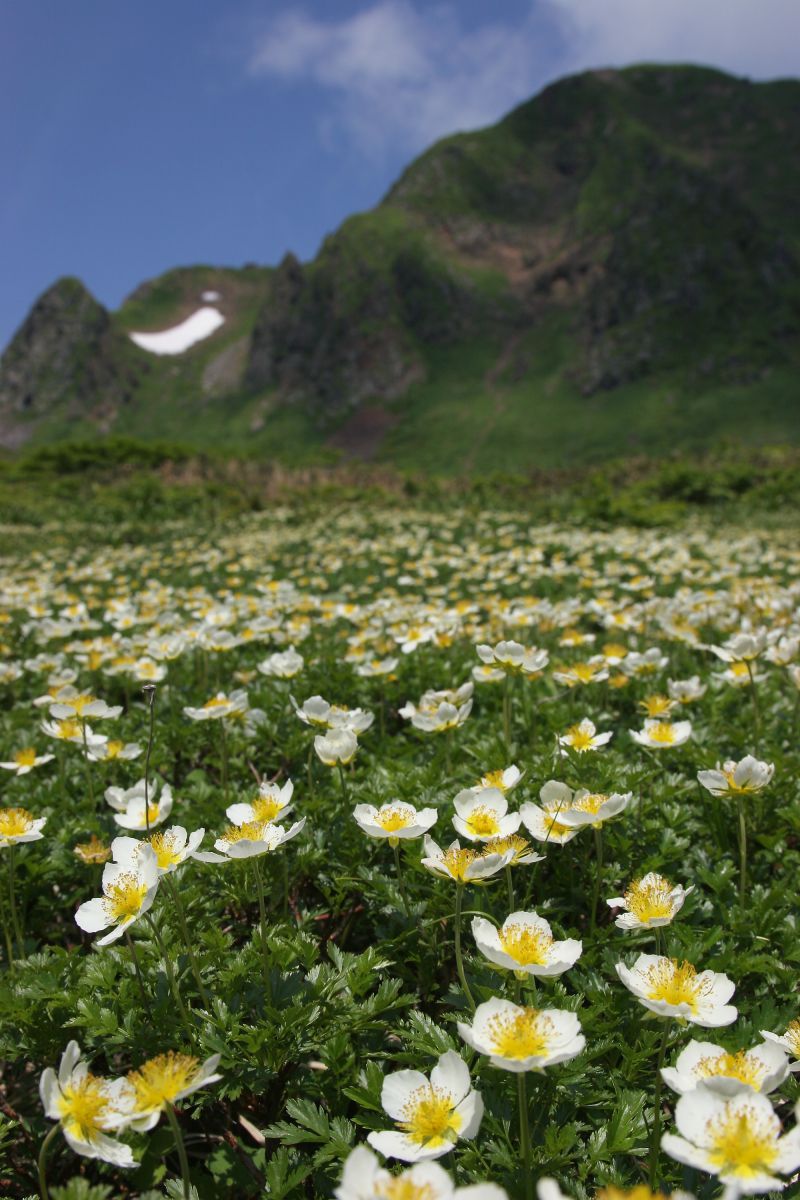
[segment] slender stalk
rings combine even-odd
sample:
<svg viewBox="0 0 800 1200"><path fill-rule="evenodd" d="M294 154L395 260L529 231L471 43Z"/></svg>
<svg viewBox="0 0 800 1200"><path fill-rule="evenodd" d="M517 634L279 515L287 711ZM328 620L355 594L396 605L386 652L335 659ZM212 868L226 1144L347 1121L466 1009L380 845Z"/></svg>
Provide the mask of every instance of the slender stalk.
<svg viewBox="0 0 800 1200"><path fill-rule="evenodd" d="M37 1162L38 1170L39 1188L41 1200L49 1200L49 1194L47 1185L45 1164L48 1151L52 1142L61 1128L60 1123L56 1123L51 1128L45 1138L40 1149Z"/></svg>
<svg viewBox="0 0 800 1200"><path fill-rule="evenodd" d="M649 1169L649 1184L651 1192L655 1190L660 1145L661 1127L661 1100L663 1081L661 1071L663 1066L670 1029L668 1021L665 1021L664 1029L659 1050L656 1072L654 1104L654 1116Z"/></svg>
<svg viewBox="0 0 800 1200"><path fill-rule="evenodd" d="M150 835L149 796L149 772L151 755L154 736L154 716L156 689L155 684L146 684L142 689L149 708L149 730L145 766L144 788L145 792L145 814L146 834Z"/></svg>
<svg viewBox="0 0 800 1200"><path fill-rule="evenodd" d="M526 1072L519 1072L517 1076L518 1098L520 1133L520 1148L523 1167L525 1196L526 1200L533 1200L533 1185L534 1181L531 1162L531 1148L529 1122L526 1080Z"/></svg>
<svg viewBox="0 0 800 1200"><path fill-rule="evenodd" d="M59 790L59 797L62 807L66 804L65 774L65 755L63 745L59 745L58 750L58 768Z"/></svg>
<svg viewBox="0 0 800 1200"><path fill-rule="evenodd" d="M512 875L512 870L510 865L506 865L505 870L505 875L509 908L509 914L516 912L516 907L515 894Z"/></svg>
<svg viewBox="0 0 800 1200"><path fill-rule="evenodd" d="M8 848L9 869L8 876L8 886L9 902L12 924L17 945L18 955L21 959L24 955L24 937L15 898L15 847L12 843Z"/></svg>
<svg viewBox="0 0 800 1200"><path fill-rule="evenodd" d="M452 769L452 744L453 732L452 728L448 728L445 734L445 767L448 777L451 773Z"/></svg>
<svg viewBox="0 0 800 1200"><path fill-rule="evenodd" d="M313 766L314 744L313 745L313 738L309 746L307 765L307 775L309 795L312 800L314 797L314 785Z"/></svg>
<svg viewBox="0 0 800 1200"><path fill-rule="evenodd" d="M655 943L655 951L657 955L662 956L666 955L665 939L662 927L655 926L653 930Z"/></svg>
<svg viewBox="0 0 800 1200"><path fill-rule="evenodd" d="M173 898L183 941L187 952L192 972L204 1005L207 1009L210 1008L210 997L202 981L198 963L190 940L185 911L179 890L170 874L165 874L163 878Z"/></svg>
<svg viewBox="0 0 800 1200"><path fill-rule="evenodd" d="M758 696L758 689L755 681L753 669L750 660L745 660L745 665L748 673L751 691L751 698L753 707L755 731L755 749L756 757L760 756L761 722L760 706Z"/></svg>
<svg viewBox="0 0 800 1200"><path fill-rule="evenodd" d="M590 933L595 934L598 902L600 893L603 865L603 844L602 825L594 827L595 851L595 883L593 891L590 927Z"/></svg>
<svg viewBox="0 0 800 1200"><path fill-rule="evenodd" d="M345 805L348 805L348 793L344 770L343 764L339 761L338 765L338 769L343 799Z"/></svg>
<svg viewBox="0 0 800 1200"><path fill-rule="evenodd" d="M88 744L85 718L81 718L82 739L84 754L84 763L90 802L92 808L94 811L94 791L90 763L88 755Z"/></svg>
<svg viewBox="0 0 800 1200"><path fill-rule="evenodd" d="M124 935L130 952L139 989L143 1007L148 1019L152 1023L152 1016L138 957L133 941L129 932L126 930Z"/></svg>
<svg viewBox="0 0 800 1200"><path fill-rule="evenodd" d="M738 798L738 815L739 837L740 863L739 892L740 904L743 908L745 902L746 888L747 856L747 829L744 797L740 794Z"/></svg>
<svg viewBox="0 0 800 1200"><path fill-rule="evenodd" d="M504 681L503 700L503 723L505 747L508 755L511 753L511 741L510 730L511 726L510 713L510 675L506 672Z"/></svg>
<svg viewBox="0 0 800 1200"><path fill-rule="evenodd" d="M401 863L398 841L397 839L390 839L394 856L398 884L402 899L406 915L410 919L411 915L409 903L405 887Z"/></svg>
<svg viewBox="0 0 800 1200"><path fill-rule="evenodd" d="M194 1030L189 1015L183 1002L171 959L164 944L156 924L148 912L145 916L153 933L164 961L165 971L172 994L184 1022L191 1036L194 1037Z"/></svg>
<svg viewBox="0 0 800 1200"><path fill-rule="evenodd" d="M191 1192L191 1185L188 1159L185 1146L173 1105L167 1102L165 1106L165 1111L174 1139L179 1159L183 1185L183 1192L184 1200L190 1200Z"/></svg>
<svg viewBox="0 0 800 1200"><path fill-rule="evenodd" d="M3 934L5 943L8 968L13 970L14 960L12 940L7 922L5 918L5 906L3 906L2 920Z"/></svg>
<svg viewBox="0 0 800 1200"><path fill-rule="evenodd" d="M464 885L457 882L456 889L456 897L454 925L455 954L457 971L465 997L474 1012L476 1005L467 981L464 968L461 943L461 921Z"/></svg>
<svg viewBox="0 0 800 1200"><path fill-rule="evenodd" d="M262 958L262 966L266 1000L272 1004L272 988L268 946L266 938L266 914L263 883L260 867L259 857L254 858L254 870L259 903L260 925L260 935Z"/></svg>
<svg viewBox="0 0 800 1200"><path fill-rule="evenodd" d="M228 760L227 735L225 725L225 719L223 716L219 722L221 730L221 759L222 779L225 805L227 805L229 800L228 773Z"/></svg>

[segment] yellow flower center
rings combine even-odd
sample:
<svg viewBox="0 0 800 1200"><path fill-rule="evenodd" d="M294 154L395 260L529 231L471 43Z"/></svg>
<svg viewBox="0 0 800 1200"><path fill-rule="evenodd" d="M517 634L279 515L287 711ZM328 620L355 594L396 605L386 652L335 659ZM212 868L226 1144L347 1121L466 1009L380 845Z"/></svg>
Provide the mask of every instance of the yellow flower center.
<svg viewBox="0 0 800 1200"><path fill-rule="evenodd" d="M687 961L680 963L674 959L660 961L652 966L647 973L648 992L647 999L659 1000L672 1005L688 1004L692 1013L696 1012L698 999L708 985L698 981L696 968Z"/></svg>
<svg viewBox="0 0 800 1200"><path fill-rule="evenodd" d="M739 679L747 679L749 682L749 673L747 663L743 661L738 661L731 663L729 668L733 676Z"/></svg>
<svg viewBox="0 0 800 1200"><path fill-rule="evenodd" d="M723 1077L736 1079L758 1090L766 1072L766 1066L743 1050L734 1053L724 1052L717 1056L708 1056L701 1059L696 1065L696 1073L704 1078Z"/></svg>
<svg viewBox="0 0 800 1200"><path fill-rule="evenodd" d="M124 742L117 740L111 740L106 745L106 759L113 759L117 758L124 747Z"/></svg>
<svg viewBox="0 0 800 1200"><path fill-rule="evenodd" d="M403 1109L404 1120L399 1125L410 1139L428 1148L432 1148L456 1141L458 1132L462 1125L462 1117L453 1109L453 1100L451 1094L428 1083L418 1089L410 1096Z"/></svg>
<svg viewBox="0 0 800 1200"><path fill-rule="evenodd" d="M81 736L81 729L80 725L75 719L69 718L64 718L58 722L58 731L57 736L62 739L69 740Z"/></svg>
<svg viewBox="0 0 800 1200"><path fill-rule="evenodd" d="M735 779L735 771L732 770L723 772L730 792L740 794L754 793L760 790L758 784L752 784L746 781L741 784L737 783Z"/></svg>
<svg viewBox="0 0 800 1200"><path fill-rule="evenodd" d="M75 855L86 864L103 863L107 861L111 858L111 850L102 843L96 835L92 835L88 843L76 844L74 851Z"/></svg>
<svg viewBox="0 0 800 1200"><path fill-rule="evenodd" d="M176 835L170 831L155 833L148 840L156 855L158 868L165 869L179 863L181 858L180 850L176 849Z"/></svg>
<svg viewBox="0 0 800 1200"><path fill-rule="evenodd" d="M581 683L588 683L592 681L600 669L596 664L586 663L577 663L572 666L571 671L574 677Z"/></svg>
<svg viewBox="0 0 800 1200"><path fill-rule="evenodd" d="M93 703L95 699L91 694L83 694L73 698L66 702L75 712L80 718L86 707Z"/></svg>
<svg viewBox="0 0 800 1200"><path fill-rule="evenodd" d="M796 1058L800 1058L800 1020L796 1019L791 1021L784 1035L789 1046L792 1052Z"/></svg>
<svg viewBox="0 0 800 1200"><path fill-rule="evenodd" d="M30 831L34 819L32 814L26 809L19 807L0 809L0 837L7 838L22 836Z"/></svg>
<svg viewBox="0 0 800 1200"><path fill-rule="evenodd" d="M257 820L244 823L240 826L229 826L223 834L221 840L229 844L244 840L261 841L263 830L263 823Z"/></svg>
<svg viewBox="0 0 800 1200"><path fill-rule="evenodd" d="M624 1189L613 1186L600 1189L596 1192L595 1200L667 1200L662 1192L654 1193L645 1185L638 1185L630 1189Z"/></svg>
<svg viewBox="0 0 800 1200"><path fill-rule="evenodd" d="M194 1057L170 1051L147 1061L136 1071L129 1073L128 1079L134 1089L137 1112L151 1111L173 1101L193 1080L197 1072L198 1060Z"/></svg>
<svg viewBox="0 0 800 1200"><path fill-rule="evenodd" d="M376 815L376 823L387 832L391 832L408 827L414 821L416 814L414 809L404 805L400 804L381 808Z"/></svg>
<svg viewBox="0 0 800 1200"><path fill-rule="evenodd" d="M266 796L260 796L254 801L252 806L255 819L259 822L264 823L270 823L275 820L286 806L280 799L271 795Z"/></svg>
<svg viewBox="0 0 800 1200"><path fill-rule="evenodd" d="M468 848L450 848L443 854L442 864L448 872L454 879L463 882L467 870L472 863L482 856L479 853Z"/></svg>
<svg viewBox="0 0 800 1200"><path fill-rule="evenodd" d="M437 1193L431 1185L427 1183L419 1184L408 1178L398 1177L393 1177L379 1184L379 1190L380 1200L437 1200Z"/></svg>
<svg viewBox="0 0 800 1200"><path fill-rule="evenodd" d="M498 1056L509 1059L524 1059L534 1056L542 1056L547 1053L553 1033L552 1021L535 1008L526 1008L512 1015L497 1014L489 1021L489 1032L493 1053Z"/></svg>
<svg viewBox="0 0 800 1200"><path fill-rule="evenodd" d="M584 752L591 748L594 740L594 734L577 725L568 729L565 736L568 743L578 752Z"/></svg>
<svg viewBox="0 0 800 1200"><path fill-rule="evenodd" d="M138 915L148 888L138 876L132 873L121 874L107 889L105 899L105 905L108 915L115 921L119 922L131 917Z"/></svg>
<svg viewBox="0 0 800 1200"><path fill-rule="evenodd" d="M716 1168L716 1173L746 1179L770 1173L778 1154L777 1139L774 1130L758 1111L744 1107L731 1114L725 1113L709 1122L706 1129L709 1140L707 1150L711 1164Z"/></svg>
<svg viewBox="0 0 800 1200"><path fill-rule="evenodd" d="M501 828L495 812L489 808L478 807L466 819L466 825L471 832L478 836L488 836L498 834Z"/></svg>
<svg viewBox="0 0 800 1200"><path fill-rule="evenodd" d="M36 750L27 746L14 754L14 761L21 767L31 767L35 765L36 759Z"/></svg>
<svg viewBox="0 0 800 1200"><path fill-rule="evenodd" d="M67 1083L62 1089L56 1103L60 1116L61 1124L70 1135L83 1142L91 1142L97 1133L105 1128L106 1111L110 1105L110 1099L105 1090L105 1081L87 1073L80 1081Z"/></svg>
<svg viewBox="0 0 800 1200"><path fill-rule="evenodd" d="M492 787L505 792L505 788L503 783L504 773L503 768L489 772L483 776L481 782L486 787Z"/></svg>
<svg viewBox="0 0 800 1200"><path fill-rule="evenodd" d="M571 809L592 814L596 814L609 797L605 794L597 793L587 793L586 795L573 799L569 806Z"/></svg>
<svg viewBox="0 0 800 1200"><path fill-rule="evenodd" d="M511 865L518 863L521 857L531 850L531 843L519 834L513 834L503 837L493 838L485 844L485 854L502 854L510 850L514 850L514 857L511 861Z"/></svg>
<svg viewBox="0 0 800 1200"><path fill-rule="evenodd" d="M216 696L204 703L203 708L205 710L213 710L222 707L226 707L230 703L227 697L223 696Z"/></svg>
<svg viewBox="0 0 800 1200"><path fill-rule="evenodd" d="M553 938L540 928L517 924L506 925L498 932L500 943L507 954L522 965L545 965L549 959L549 952L553 944Z"/></svg>
<svg viewBox="0 0 800 1200"><path fill-rule="evenodd" d="M662 695L654 695L644 699L639 705L647 714L651 718L656 718L668 715L673 709L676 703L671 699Z"/></svg>
<svg viewBox="0 0 800 1200"><path fill-rule="evenodd" d="M674 727L670 722L658 721L648 728L647 734L650 740L657 743L666 745L674 743L675 739L675 734Z"/></svg>
<svg viewBox="0 0 800 1200"><path fill-rule="evenodd" d="M608 643L603 646L603 653L606 658L625 658L628 652L626 647L621 644L615 643Z"/></svg>
<svg viewBox="0 0 800 1200"><path fill-rule="evenodd" d="M657 919L668 919L673 916L674 902L671 896L671 884L659 874L645 883L640 880L634 880L624 895L628 910L635 915L642 924L648 924Z"/></svg>

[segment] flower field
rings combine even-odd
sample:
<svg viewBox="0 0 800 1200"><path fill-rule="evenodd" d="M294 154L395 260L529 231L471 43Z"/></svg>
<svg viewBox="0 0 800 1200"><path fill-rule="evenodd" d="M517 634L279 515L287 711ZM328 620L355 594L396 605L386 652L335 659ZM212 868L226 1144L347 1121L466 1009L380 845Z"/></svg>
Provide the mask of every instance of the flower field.
<svg viewBox="0 0 800 1200"><path fill-rule="evenodd" d="M683 1192L700 1198L795 1190L800 1179L798 938L800 642L800 548L788 532L605 530L533 525L516 513L475 516L336 508L304 518L288 508L235 522L217 542L187 522L144 545L47 538L4 558L0 606L2 732L0 826L0 1196L69 1200L336 1197L340 1200L577 1200Z"/></svg>

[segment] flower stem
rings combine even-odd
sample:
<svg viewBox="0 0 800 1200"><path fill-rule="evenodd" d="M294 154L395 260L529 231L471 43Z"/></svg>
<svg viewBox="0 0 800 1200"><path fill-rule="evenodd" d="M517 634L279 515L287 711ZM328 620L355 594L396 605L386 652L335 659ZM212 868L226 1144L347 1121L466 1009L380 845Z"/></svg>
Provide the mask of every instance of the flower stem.
<svg viewBox="0 0 800 1200"><path fill-rule="evenodd" d="M184 944L186 948L192 972L204 1005L208 1010L210 1006L210 997L202 981L198 963L190 939L184 906L177 885L168 873L163 878L169 889L173 898Z"/></svg>
<svg viewBox="0 0 800 1200"><path fill-rule="evenodd" d="M81 721L82 737L84 754L84 762L87 781L87 788L89 793L90 805L94 811L94 791L90 763L88 755L88 743L86 729L86 720L82 718Z"/></svg>
<svg viewBox="0 0 800 1200"><path fill-rule="evenodd" d="M149 707L149 731L146 755L144 784L145 796L145 820L147 836L150 834L149 775L150 760L154 736L154 713L156 689L154 684L148 684L142 689Z"/></svg>
<svg viewBox="0 0 800 1200"><path fill-rule="evenodd" d="M152 1019L149 1002L144 984L137 953L132 939L127 929L124 936L129 948L144 1010L151 1024L152 1024Z"/></svg>
<svg viewBox="0 0 800 1200"><path fill-rule="evenodd" d="M51 1128L45 1138L40 1149L37 1163L38 1169L39 1187L41 1200L49 1200L49 1194L46 1179L46 1172L45 1167L46 1157L51 1144L60 1129L60 1123L56 1123Z"/></svg>
<svg viewBox="0 0 800 1200"><path fill-rule="evenodd" d="M602 826L596 826L594 830L595 848L595 883L593 891L590 926L590 933L595 934L598 902L600 893L603 865L603 843Z"/></svg>
<svg viewBox="0 0 800 1200"><path fill-rule="evenodd" d="M529 1122L527 1093L525 1072L519 1072L517 1078L521 1157L523 1166L525 1196L526 1200L533 1200L533 1176L531 1162L531 1148Z"/></svg>
<svg viewBox="0 0 800 1200"><path fill-rule="evenodd" d="M187 1011L183 1002L175 975L172 963L156 924L148 912L145 917L154 935L165 964L165 972L174 998L183 1020L192 1038L194 1037L194 1031Z"/></svg>
<svg viewBox="0 0 800 1200"><path fill-rule="evenodd" d="M739 894L740 904L743 908L745 902L747 862L747 835L746 814L744 802L744 797L740 794L738 798L739 849L740 853L740 865Z"/></svg>
<svg viewBox="0 0 800 1200"><path fill-rule="evenodd" d="M751 697L753 706L755 730L755 749L756 757L760 756L761 721L760 708L758 697L758 691L751 663L749 660L744 660L748 674L751 690Z"/></svg>
<svg viewBox="0 0 800 1200"><path fill-rule="evenodd" d="M15 898L15 848L13 844L8 847L9 867L8 883L10 911L13 929L17 944L18 958L24 957L24 937Z"/></svg>
<svg viewBox="0 0 800 1200"><path fill-rule="evenodd" d="M511 752L511 715L510 692L511 680L510 675L506 672L504 681L503 700L503 724L505 745L507 754L510 756Z"/></svg>
<svg viewBox="0 0 800 1200"><path fill-rule="evenodd" d="M259 903L260 925L260 935L262 959L262 966L266 1001L272 1004L272 988L268 946L266 938L266 914L264 892L259 859L257 856L254 860L254 870Z"/></svg>
<svg viewBox="0 0 800 1200"><path fill-rule="evenodd" d="M343 800L346 806L348 802L348 793L344 770L343 764L339 761L338 765L338 769L341 785Z"/></svg>
<svg viewBox="0 0 800 1200"><path fill-rule="evenodd" d="M411 915L409 903L405 887L400 857L399 846L395 840L392 845L395 862L398 884L402 899L406 915L410 919Z"/></svg>
<svg viewBox="0 0 800 1200"><path fill-rule="evenodd" d="M227 807L229 800L228 773L228 760L227 735L225 725L225 719L223 716L219 722L221 730L221 765L224 800Z"/></svg>
<svg viewBox="0 0 800 1200"><path fill-rule="evenodd" d="M183 1192L184 1200L190 1200L191 1194L191 1185L188 1159L184 1142L176 1116L173 1105L167 1102L165 1106L166 1115L172 1131L179 1159L183 1185Z"/></svg>
<svg viewBox="0 0 800 1200"><path fill-rule="evenodd" d="M461 882L456 884L456 897L454 927L455 951L457 971L465 997L473 1011L475 1010L475 1002L467 981L464 968L461 943L461 918L464 886Z"/></svg>
<svg viewBox="0 0 800 1200"><path fill-rule="evenodd" d="M307 773L309 796L312 800L314 797L314 787L313 764L314 745L312 741L309 747L307 766Z"/></svg>
<svg viewBox="0 0 800 1200"><path fill-rule="evenodd" d="M516 905L511 866L508 863L505 868L505 875L509 908L509 914L513 913L516 909Z"/></svg>
<svg viewBox="0 0 800 1200"><path fill-rule="evenodd" d="M665 1022L657 1060L654 1103L654 1116L649 1169L649 1184L651 1192L655 1190L660 1145L661 1123L661 1098L663 1081L661 1071L663 1066L670 1029L669 1023Z"/></svg>

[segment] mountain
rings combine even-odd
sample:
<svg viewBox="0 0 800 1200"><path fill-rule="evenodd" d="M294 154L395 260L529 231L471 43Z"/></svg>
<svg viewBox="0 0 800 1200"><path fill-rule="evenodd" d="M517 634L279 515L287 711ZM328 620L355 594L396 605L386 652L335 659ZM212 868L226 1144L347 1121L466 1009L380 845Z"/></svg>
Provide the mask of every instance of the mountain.
<svg viewBox="0 0 800 1200"><path fill-rule="evenodd" d="M289 255L276 267L178 269L142 286L114 313L107 313L77 280L60 280L39 300L0 361L0 440L11 446L112 431L298 459L336 452L452 471L517 471L626 453L701 447L720 439L760 443L798 440L800 335L800 81L756 84L702 67L639 66L585 73L556 82L491 128L443 139L412 163L375 210L349 218L306 264ZM181 354L161 357L135 346L129 333L173 328L203 305L208 294L225 320L220 329Z"/></svg>

